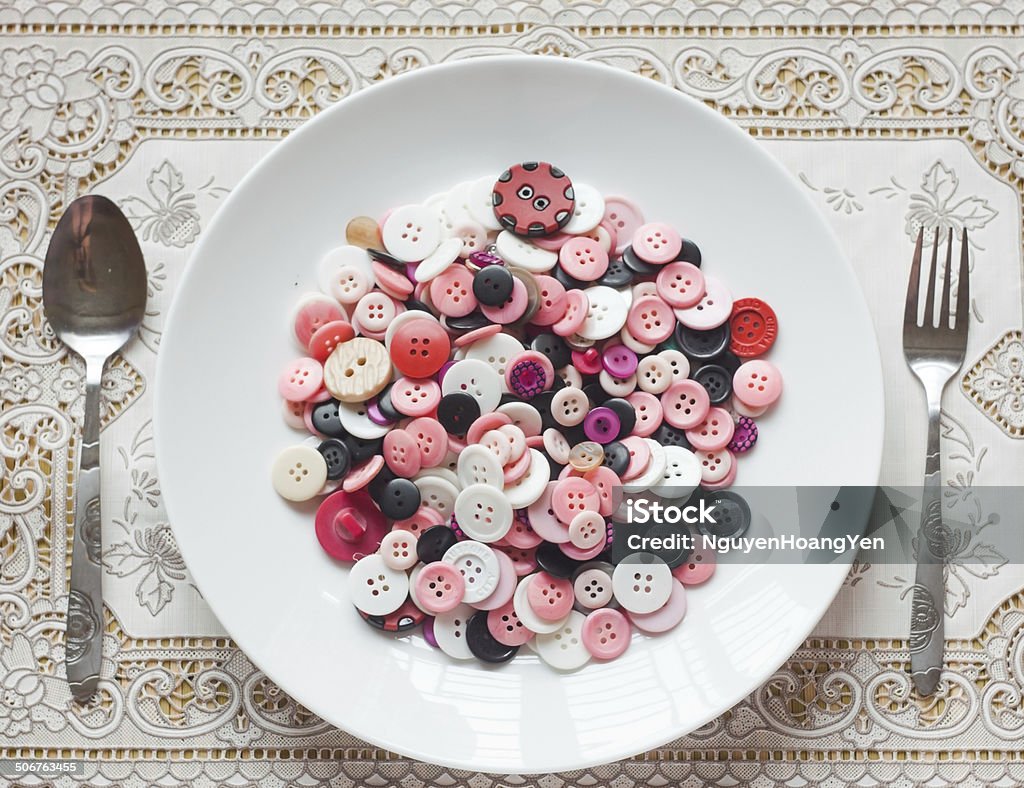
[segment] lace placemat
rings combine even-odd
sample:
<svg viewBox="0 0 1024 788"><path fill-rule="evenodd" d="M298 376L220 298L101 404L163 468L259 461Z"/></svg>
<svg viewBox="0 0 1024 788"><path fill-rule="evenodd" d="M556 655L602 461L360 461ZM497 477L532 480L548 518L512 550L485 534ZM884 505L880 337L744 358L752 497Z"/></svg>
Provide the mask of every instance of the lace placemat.
<svg viewBox="0 0 1024 788"><path fill-rule="evenodd" d="M918 699L907 678L907 588L912 569L858 564L816 633L766 685L714 722L663 749L586 772L523 778L454 772L380 752L325 724L278 689L234 647L193 586L166 520L153 456L150 384L166 311L193 245L228 192L288 131L346 95L402 71L457 58L511 52L595 60L642 74L700 99L744 127L801 180L850 253L875 318L888 382L885 480L914 483L923 471L924 398L904 365L898 337L910 244L919 226L968 227L975 247L971 339L962 381L947 392L943 458L951 494L968 498L978 485L1011 482L1024 459L1021 201L1024 160L1024 2L807 2L489 2L292 2L15 0L0 7L0 612L0 758L46 754L85 757L90 784L165 785L399 784L403 786L594 785L913 785L1024 784L1024 656L1022 574L979 535L950 565L946 603L949 669L935 698ZM107 632L101 699L87 706L72 704L63 676L70 496L82 397L81 367L54 340L41 314L41 264L49 231L70 199L94 189L116 199L136 225L148 263L150 307L141 336L106 371L104 529ZM921 418L902 418L920 401Z"/></svg>

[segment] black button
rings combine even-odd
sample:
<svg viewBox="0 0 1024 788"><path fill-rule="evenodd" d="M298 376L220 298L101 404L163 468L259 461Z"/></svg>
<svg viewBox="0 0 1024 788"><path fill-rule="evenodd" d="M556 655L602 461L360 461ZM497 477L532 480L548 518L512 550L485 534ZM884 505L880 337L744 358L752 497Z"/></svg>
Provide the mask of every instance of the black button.
<svg viewBox="0 0 1024 788"><path fill-rule="evenodd" d="M706 508L712 509L710 517L715 523L698 522L698 527L702 533L709 536L713 535L719 538L730 538L742 536L749 529L751 522L751 510L744 498L732 491L721 490L704 492L699 496L704 499Z"/></svg>
<svg viewBox="0 0 1024 788"><path fill-rule="evenodd" d="M603 464L613 471L617 476L621 477L628 467L630 460L630 452L621 442L614 441L604 445L604 457Z"/></svg>
<svg viewBox="0 0 1024 788"><path fill-rule="evenodd" d="M591 286L592 283L577 279L565 272L561 265L556 265L551 275L568 290L573 289L584 289Z"/></svg>
<svg viewBox="0 0 1024 788"><path fill-rule="evenodd" d="M592 408L598 407L604 404L610 397L597 380L593 382L585 384L582 389L589 401Z"/></svg>
<svg viewBox="0 0 1024 788"><path fill-rule="evenodd" d="M559 428L571 448L581 442L590 441L583 424L567 427L563 426Z"/></svg>
<svg viewBox="0 0 1024 788"><path fill-rule="evenodd" d="M566 366L572 363L571 352L563 338L553 333L541 333L531 341L531 349L545 355L556 370Z"/></svg>
<svg viewBox="0 0 1024 788"><path fill-rule="evenodd" d="M416 542L416 550L418 559L425 564L440 561L446 552L457 543L458 538L453 529L446 525L437 525L426 529L422 532Z"/></svg>
<svg viewBox="0 0 1024 788"><path fill-rule="evenodd" d="M514 283L514 278L506 267L498 265L490 265L480 270L474 276L472 285L474 294L479 302L484 305L497 307L503 305L512 295Z"/></svg>
<svg viewBox="0 0 1024 788"><path fill-rule="evenodd" d="M551 412L551 405L554 395L554 390L542 392L530 400L530 404L534 406L541 415L542 425L542 429L554 428L560 430L562 429L560 424L554 418Z"/></svg>
<svg viewBox="0 0 1024 788"><path fill-rule="evenodd" d="M406 269L406 264L400 261L383 251L371 248L366 250L370 257L376 261L388 266L405 274Z"/></svg>
<svg viewBox="0 0 1024 788"><path fill-rule="evenodd" d="M330 480L339 480L347 474L351 465L351 453L345 443L337 438L329 438L319 444L318 450L325 459L328 471L326 476Z"/></svg>
<svg viewBox="0 0 1024 788"><path fill-rule="evenodd" d="M625 266L635 274L646 276L657 274L661 270L661 266L653 265L642 260L636 255L631 246L627 246L622 253L622 260Z"/></svg>
<svg viewBox="0 0 1024 788"><path fill-rule="evenodd" d="M733 376L743 361L739 358L733 352L726 350L708 361L709 363L718 365L726 369Z"/></svg>
<svg viewBox="0 0 1024 788"><path fill-rule="evenodd" d="M519 651L519 646L507 646L497 641L490 632L487 622L488 611L481 610L473 614L469 620L465 631L467 647L476 658L484 662L495 664L510 661Z"/></svg>
<svg viewBox="0 0 1024 788"><path fill-rule="evenodd" d="M538 449L539 453L544 457L548 464L549 470L549 481L558 481L561 474L562 466L554 462L544 449Z"/></svg>
<svg viewBox="0 0 1024 788"><path fill-rule="evenodd" d="M389 632L404 632L413 629L425 620L426 614L418 608L408 598L399 609L392 613L382 616L366 614L362 611L358 611L363 620L374 628Z"/></svg>
<svg viewBox="0 0 1024 788"><path fill-rule="evenodd" d="M616 288L629 286L634 281L634 274L620 258L610 261L608 268L605 273L595 284Z"/></svg>
<svg viewBox="0 0 1024 788"><path fill-rule="evenodd" d="M491 321L478 311L474 311L468 315L461 317L454 317L450 318L445 315L442 319L442 324L453 331L462 332L466 332L478 329L491 324Z"/></svg>
<svg viewBox="0 0 1024 788"><path fill-rule="evenodd" d="M675 330L675 338L682 352L691 359L706 360L714 357L727 349L730 341L729 324L725 323L717 328L703 331L688 328L678 323Z"/></svg>
<svg viewBox="0 0 1024 788"><path fill-rule="evenodd" d="M339 401L335 399L330 399L316 405L312 410L311 419L316 430L324 435L329 437L344 438L347 434L340 420L339 411Z"/></svg>
<svg viewBox="0 0 1024 788"><path fill-rule="evenodd" d="M691 449L689 442L685 435L683 430L678 429L666 423L662 423L651 437L658 443L663 446L673 446Z"/></svg>
<svg viewBox="0 0 1024 788"><path fill-rule="evenodd" d="M379 500L382 513L389 518L395 520L401 520L411 517L419 507L421 502L421 496L418 488L410 479L400 478L394 478L385 485Z"/></svg>
<svg viewBox="0 0 1024 788"><path fill-rule="evenodd" d="M505 393L501 395L499 402L499 407L506 404L516 403L533 404L525 402L527 401L512 393Z"/></svg>
<svg viewBox="0 0 1024 788"><path fill-rule="evenodd" d="M677 256L676 260L690 263L697 267L701 266L702 255L698 246L692 241L684 238L681 250Z"/></svg>
<svg viewBox="0 0 1024 788"><path fill-rule="evenodd" d="M565 380L560 374L556 374L553 378L551 388L548 390L553 393L558 391L568 385Z"/></svg>
<svg viewBox="0 0 1024 788"><path fill-rule="evenodd" d="M385 464L369 484L368 483L367 489L371 497L375 501L381 501L386 487L390 482L399 477Z"/></svg>
<svg viewBox="0 0 1024 788"><path fill-rule="evenodd" d="M664 540L665 547L657 549L647 546L649 551L663 560L671 568L675 568L683 564L690 556L691 550L683 544L683 539L672 537L689 536L689 531L684 525L677 523L660 522L653 525L647 530L645 536L649 538L659 538Z"/></svg>
<svg viewBox="0 0 1024 788"><path fill-rule="evenodd" d="M539 567L553 576L561 578L570 578L577 567L584 563L570 558L563 553L557 544L545 541L537 547L535 557Z"/></svg>
<svg viewBox="0 0 1024 788"><path fill-rule="evenodd" d="M479 404L475 398L465 392L453 392L442 397L437 407L437 419L449 433L459 435L465 433L473 422L480 417L481 413Z"/></svg>
<svg viewBox="0 0 1024 788"><path fill-rule="evenodd" d="M381 438L370 439L360 438L351 434L344 438L345 443L349 450L352 464L360 464L372 458L373 456L382 454L383 448L383 442Z"/></svg>
<svg viewBox="0 0 1024 788"><path fill-rule="evenodd" d="M393 384L385 388L377 398L377 405L380 412L384 417L393 423L401 420L404 416L395 409L390 394Z"/></svg>
<svg viewBox="0 0 1024 788"><path fill-rule="evenodd" d="M620 427L617 439L621 439L631 434L636 425L636 412L633 406L626 400L622 398L614 397L604 401L603 406L612 409L618 417L620 422Z"/></svg>
<svg viewBox="0 0 1024 788"><path fill-rule="evenodd" d="M410 297L403 302L407 310L412 310L425 312L429 314L433 314L428 306L422 301Z"/></svg>
<svg viewBox="0 0 1024 788"><path fill-rule="evenodd" d="M713 364L705 364L693 374L693 379L706 389L708 393L711 403L717 405L726 401L732 395L732 375L723 367Z"/></svg>

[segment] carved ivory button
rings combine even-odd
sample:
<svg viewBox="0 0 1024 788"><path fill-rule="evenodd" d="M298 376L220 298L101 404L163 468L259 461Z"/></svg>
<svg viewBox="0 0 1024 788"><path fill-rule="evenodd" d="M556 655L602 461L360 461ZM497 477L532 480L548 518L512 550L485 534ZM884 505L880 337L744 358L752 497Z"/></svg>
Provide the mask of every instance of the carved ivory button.
<svg viewBox="0 0 1024 788"><path fill-rule="evenodd" d="M324 365L324 384L333 396L340 401L351 403L362 402L379 393L391 379L392 367L390 356L382 343L363 337L357 337L337 346Z"/></svg>

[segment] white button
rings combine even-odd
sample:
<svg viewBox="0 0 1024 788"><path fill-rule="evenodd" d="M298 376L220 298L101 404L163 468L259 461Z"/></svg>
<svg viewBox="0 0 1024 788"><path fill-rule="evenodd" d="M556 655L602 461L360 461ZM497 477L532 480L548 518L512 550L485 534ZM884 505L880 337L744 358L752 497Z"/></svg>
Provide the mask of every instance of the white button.
<svg viewBox="0 0 1024 788"><path fill-rule="evenodd" d="M408 596L409 580L405 572L390 568L380 554L374 554L358 560L350 570L348 582L350 600L360 610L369 615L386 615L399 609Z"/></svg>
<svg viewBox="0 0 1024 788"><path fill-rule="evenodd" d="M627 557L615 567L612 578L613 590L616 599L623 608L630 612L639 613L650 613L662 607L668 600L671 594L674 579L668 566L662 559L647 553L636 553Z"/></svg>
<svg viewBox="0 0 1024 788"><path fill-rule="evenodd" d="M292 309L290 317L289 325L295 326L300 312L311 304L319 304L334 310L342 311L336 299L330 296L319 293L311 292L303 295L296 303Z"/></svg>
<svg viewBox="0 0 1024 788"><path fill-rule="evenodd" d="M486 230L495 231L501 230L501 226L494 214L492 196L495 180L494 176L485 176L475 181L470 185L468 208L471 215L475 221L480 223Z"/></svg>
<svg viewBox="0 0 1024 788"><path fill-rule="evenodd" d="M338 415L343 428L351 435L366 440L371 440L384 437L391 429L391 425L379 425L372 421L367 414L367 407L365 403L339 403L338 408Z"/></svg>
<svg viewBox="0 0 1024 788"><path fill-rule="evenodd" d="M612 601L613 595L611 571L612 566L595 563L580 567L574 577L573 586L577 607L587 611L604 607Z"/></svg>
<svg viewBox="0 0 1024 788"><path fill-rule="evenodd" d="M484 445L475 444L466 447L458 456L458 479L460 486L464 488L477 484L484 484L500 490L504 489L504 479L502 465L498 457Z"/></svg>
<svg viewBox="0 0 1024 788"><path fill-rule="evenodd" d="M505 434L496 429L487 431L480 439L479 445L486 449L495 456L500 466L505 466L512 458L512 448L510 443Z"/></svg>
<svg viewBox="0 0 1024 788"><path fill-rule="evenodd" d="M487 233L483 226L474 221L468 221L454 225L451 232L452 238L460 241L462 246L458 257L468 258L472 253L485 251L490 242Z"/></svg>
<svg viewBox="0 0 1024 788"><path fill-rule="evenodd" d="M509 447L509 462L515 462L521 458L526 451L527 447L526 438L522 430L518 427L512 424L504 424L495 431L504 436L506 443Z"/></svg>
<svg viewBox="0 0 1024 788"><path fill-rule="evenodd" d="M465 593L462 601L470 604L482 601L495 591L500 574L500 566L493 550L486 545L479 542L466 540L455 544L445 552L442 561L451 565L460 572L465 582Z"/></svg>
<svg viewBox="0 0 1024 788"><path fill-rule="evenodd" d="M413 480L420 492L422 505L429 507L446 518L450 517L454 510L454 504L458 494L458 487L446 479L433 474L421 473Z"/></svg>
<svg viewBox="0 0 1024 788"><path fill-rule="evenodd" d="M614 397L626 397L636 389L638 380L637 375L633 374L626 378L618 378L608 373L607 370L602 369L598 377L599 383L604 391Z"/></svg>
<svg viewBox="0 0 1024 788"><path fill-rule="evenodd" d="M273 464L271 474L273 487L280 496L291 501L304 501L312 499L319 494L327 479L327 466L323 456L314 448L302 445L296 445L285 449L278 455Z"/></svg>
<svg viewBox="0 0 1024 788"><path fill-rule="evenodd" d="M449 455L447 455L443 464L436 467L425 469L420 472L419 476L436 476L441 478L458 488L460 487L457 475L457 455L450 455L456 459L449 463Z"/></svg>
<svg viewBox="0 0 1024 788"><path fill-rule="evenodd" d="M666 465L661 479L650 488L654 494L671 498L686 498L701 483L701 465L697 457L692 451L680 446L665 446L664 451L666 458Z"/></svg>
<svg viewBox="0 0 1024 788"><path fill-rule="evenodd" d="M582 388L584 383L581 373L572 365L568 365L556 371L558 375L562 378L566 385L571 387Z"/></svg>
<svg viewBox="0 0 1024 788"><path fill-rule="evenodd" d="M631 288L631 291L635 300L651 296L660 298L656 283L651 281L647 281L638 283Z"/></svg>
<svg viewBox="0 0 1024 788"><path fill-rule="evenodd" d="M605 541L607 533L605 521L599 512L584 511L574 516L569 526L569 532L570 542L575 546L584 550L590 549Z"/></svg>
<svg viewBox="0 0 1024 788"><path fill-rule="evenodd" d="M650 353L655 350L656 346L643 343L638 340L629 332L628 327L624 326L620 332L620 337L624 345L636 353L641 355Z"/></svg>
<svg viewBox="0 0 1024 788"><path fill-rule="evenodd" d="M571 448L565 436L558 430L554 428L549 428L543 432L543 441L544 449L554 462L564 466L568 463Z"/></svg>
<svg viewBox="0 0 1024 788"><path fill-rule="evenodd" d="M402 529L396 529L386 534L380 545L379 552L387 566L393 569L405 571L413 567L418 561L416 549L416 541L417 537L410 532Z"/></svg>
<svg viewBox="0 0 1024 788"><path fill-rule="evenodd" d="M468 646L466 639L466 629L469 618L477 612L465 603L461 603L450 611L436 615L433 625L434 636L439 648L451 658L459 660L467 660L475 658Z"/></svg>
<svg viewBox="0 0 1024 788"><path fill-rule="evenodd" d="M455 363L445 372L442 383L442 395L460 392L468 394L477 400L482 414L490 413L499 405L502 392L502 377L487 363L474 359L465 359Z"/></svg>
<svg viewBox="0 0 1024 788"><path fill-rule="evenodd" d="M424 260L437 249L442 239L442 233L438 210L433 207L422 205L407 205L395 209L388 217L382 228L382 237L386 251L401 262L415 262Z"/></svg>
<svg viewBox="0 0 1024 788"><path fill-rule="evenodd" d="M582 642L582 629L585 618L583 613L573 610L561 627L553 633L539 634L536 638L536 652L545 663L559 670L575 670L589 662L591 655Z"/></svg>
<svg viewBox="0 0 1024 788"><path fill-rule="evenodd" d="M388 325L386 330L384 339L385 347L389 348L391 343L398 328L406 322L418 319L431 321L439 326L439 321L432 314L417 309L413 310L408 310L395 316Z"/></svg>
<svg viewBox="0 0 1024 788"><path fill-rule="evenodd" d="M342 303L352 304L373 288L376 282L369 256L365 250L356 246L346 245L331 250L321 258L318 268L318 285L322 292Z"/></svg>
<svg viewBox="0 0 1024 788"><path fill-rule="evenodd" d="M416 591L416 584L419 574L426 565L422 563L417 563L409 573L409 598L417 608L433 617L433 612L425 610L420 603Z"/></svg>
<svg viewBox="0 0 1024 788"><path fill-rule="evenodd" d="M599 225L604 215L605 205L603 197L597 189L584 183L574 182L575 207L572 217L563 229L566 233L575 235L589 232Z"/></svg>
<svg viewBox="0 0 1024 788"><path fill-rule="evenodd" d="M513 521L513 507L500 489L484 484L474 484L463 489L457 497L454 508L455 517L461 530L472 539L483 542L493 542L505 536L511 528Z"/></svg>
<svg viewBox="0 0 1024 788"><path fill-rule="evenodd" d="M537 576L537 574L530 574L520 580L513 597L513 608L521 622L530 630L538 634L552 633L561 628L569 616L553 621L547 621L539 617L530 606L528 597L529 585Z"/></svg>
<svg viewBox="0 0 1024 788"><path fill-rule="evenodd" d="M580 389L568 386L557 391L552 399L550 407L551 413L554 419L563 426L575 426L583 422L590 409L589 401L586 394Z"/></svg>
<svg viewBox="0 0 1024 788"><path fill-rule="evenodd" d="M462 241L453 237L441 242L437 248L416 267L414 274L416 281L421 283L430 281L439 275L458 259L462 248Z"/></svg>
<svg viewBox="0 0 1024 788"><path fill-rule="evenodd" d="M673 349L667 349L657 354L657 357L665 360L669 365L671 373L671 380L669 384L688 379L690 371L690 364L688 359L681 351Z"/></svg>
<svg viewBox="0 0 1024 788"><path fill-rule="evenodd" d="M509 402L498 407L496 412L505 414L512 419L512 425L519 427L526 436L540 435L542 431L543 424L541 415L537 409L528 403L520 402Z"/></svg>
<svg viewBox="0 0 1024 788"><path fill-rule="evenodd" d="M499 333L488 338L477 342L467 348L465 358L475 360L482 361L492 367L500 375L503 392L507 393L508 389L505 380L505 373L508 363L524 351L524 345L513 336L505 333Z"/></svg>
<svg viewBox="0 0 1024 788"><path fill-rule="evenodd" d="M530 467L526 474L514 483L505 486L504 494L511 507L516 509L527 508L541 497L550 479L550 466L546 458L537 449L529 449L531 456L531 462Z"/></svg>
<svg viewBox="0 0 1024 788"><path fill-rule="evenodd" d="M644 438L651 451L651 459L646 469L636 478L623 483L623 491L629 493L637 493L642 492L661 482L667 463L667 457L665 449L656 441L650 438Z"/></svg>
<svg viewBox="0 0 1024 788"><path fill-rule="evenodd" d="M728 320L732 311L733 300L729 290L718 278L711 276L705 276L705 293L697 304L688 308L674 310L676 317L680 323L689 328L697 330L708 330L718 327Z"/></svg>
<svg viewBox="0 0 1024 788"><path fill-rule="evenodd" d="M475 219L469 210L470 200L470 192L474 182L469 181L459 183L449 191L442 206L445 215L453 230L455 226Z"/></svg>
<svg viewBox="0 0 1024 788"><path fill-rule="evenodd" d="M495 243L497 253L508 265L518 267L533 273L542 273L551 270L557 262L557 253L541 249L525 239L519 237L507 230L498 233Z"/></svg>
<svg viewBox="0 0 1024 788"><path fill-rule="evenodd" d="M638 387L643 391L656 395L663 393L673 382L672 369L667 360L657 355L643 357L639 363L636 374Z"/></svg>
<svg viewBox="0 0 1024 788"><path fill-rule="evenodd" d="M584 290L589 304L586 318L577 333L585 339L600 340L608 338L619 332L625 324L629 307L621 293L610 287L599 285Z"/></svg>

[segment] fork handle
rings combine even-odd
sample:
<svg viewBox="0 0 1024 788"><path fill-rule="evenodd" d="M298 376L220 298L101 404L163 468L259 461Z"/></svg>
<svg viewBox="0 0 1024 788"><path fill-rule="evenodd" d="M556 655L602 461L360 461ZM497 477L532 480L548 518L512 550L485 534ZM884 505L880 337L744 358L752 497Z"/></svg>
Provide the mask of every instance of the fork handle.
<svg viewBox="0 0 1024 788"><path fill-rule="evenodd" d="M934 692L940 677L943 663L944 635L945 560L946 544L942 520L940 422L942 386L926 386L928 402L928 430L921 521L918 536L917 563L912 599L910 637L911 677L921 696L929 696Z"/></svg>

